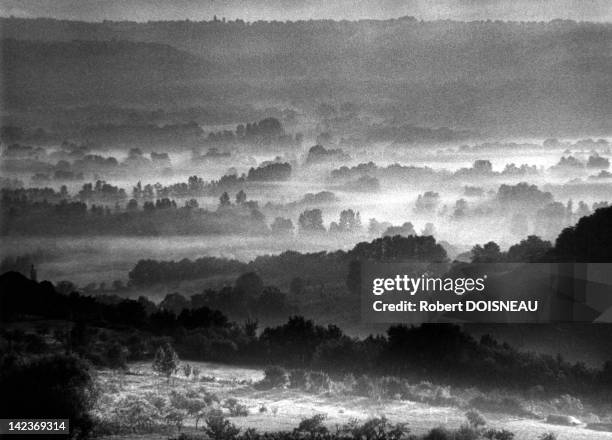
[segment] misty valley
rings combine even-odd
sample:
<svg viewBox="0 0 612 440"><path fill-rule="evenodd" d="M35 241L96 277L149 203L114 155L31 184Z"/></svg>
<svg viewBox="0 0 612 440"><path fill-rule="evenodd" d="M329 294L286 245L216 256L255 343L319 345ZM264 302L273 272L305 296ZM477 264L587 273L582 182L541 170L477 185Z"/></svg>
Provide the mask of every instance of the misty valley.
<svg viewBox="0 0 612 440"><path fill-rule="evenodd" d="M139 259L176 259L211 256L248 262L259 256L290 251L304 252L335 251L383 236L408 235L434 236L451 258L468 259L472 246L493 242L506 249L531 235L553 242L561 230L606 204L612 181L609 169L610 146L606 139L569 141L546 140L539 143L489 143L426 145L398 144L373 144L367 149L357 149L348 144L322 146L305 143L262 147L261 142L298 137L301 133L286 135L281 122L271 118L278 130L249 144L242 139L219 143L202 134L202 149L213 156L201 162L195 159L204 155L198 150L187 152L146 152L136 147L117 157L84 145L31 146L12 142L3 149L2 230L4 257L30 256L41 274L54 281L76 280L84 287L91 283L129 283L128 273ZM203 280L214 274L201 273ZM515 163L519 149L521 163ZM237 134L245 127L238 124Z"/></svg>
<svg viewBox="0 0 612 440"><path fill-rule="evenodd" d="M606 264L612 262L612 28L609 23L418 20L412 16L386 20L225 21L88 22L14 17L0 17L2 87L0 143L0 390L11 399L1 405L2 416L70 418L70 438L213 440L612 439L612 294L605 278L575 272L542 285L535 282L533 265ZM407 310L411 299L429 320L418 325L365 322L361 307L363 263L409 263L412 276L454 281L464 272L475 276L497 264L486 283L517 295L510 302L469 296L469 311L537 311L553 293L575 308L557 319L516 324L455 317L456 306L399 296L396 304L379 304L381 311ZM582 288L604 294L577 299L569 296Z"/></svg>

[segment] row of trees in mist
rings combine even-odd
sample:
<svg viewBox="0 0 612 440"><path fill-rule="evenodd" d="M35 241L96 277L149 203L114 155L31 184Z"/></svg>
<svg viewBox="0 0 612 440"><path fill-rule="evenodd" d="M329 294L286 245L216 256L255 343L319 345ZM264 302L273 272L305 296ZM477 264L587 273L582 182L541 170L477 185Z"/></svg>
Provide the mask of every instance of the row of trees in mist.
<svg viewBox="0 0 612 440"><path fill-rule="evenodd" d="M168 261L140 260L129 273L130 284L139 285L170 282L175 280L205 278L219 275L225 276L242 271L254 271L269 279L284 279L289 282L293 277L318 280L322 282L349 280L349 285L354 285L356 274L352 273L351 262L360 260L442 262L448 261L446 251L432 236L402 235L388 235L370 242L361 242L349 251L306 253L287 251L275 256L259 256L249 263L211 257L205 257L194 260ZM574 226L563 229L553 244L536 236L529 236L502 252L498 243L476 244L470 252L470 258L475 263L523 262L592 261L605 262L608 254L607 247L610 243L608 227L604 222L612 217L612 208L601 208L591 215L583 218Z"/></svg>
<svg viewBox="0 0 612 440"><path fill-rule="evenodd" d="M342 280L342 274L346 274L349 262L355 259L398 260L412 260L434 262L444 262L447 257L444 249L432 236L412 236L404 237L397 235L393 237L389 236L358 244L351 250L347 252L341 250L333 252L302 253L294 251L287 251L275 256L259 256L249 263L240 263L234 260L221 259L213 257L205 257L194 260L168 261L140 260L129 273L130 282L136 286L182 279L204 278L209 276L230 274L238 268L259 273L267 279L283 279L288 276L309 278L314 275L316 279L325 280Z"/></svg>
<svg viewBox="0 0 612 440"><path fill-rule="evenodd" d="M106 157L96 154L86 154L89 148L64 142L60 150L47 154L43 148L11 144L3 148L3 169L15 172L34 172L33 181L39 183L53 181L66 181L83 180L85 173L97 174L102 173L118 174L136 170L142 171L171 170L171 163L168 153L150 153L150 159L138 148L130 148L127 158L120 162L113 156ZM494 171L489 160L477 160L471 168L463 168L453 173L445 171L437 171L424 167L407 167L396 164L381 169L373 163L362 163L353 167L343 166L331 172L330 179L334 181L367 177L374 178L394 178L407 177L418 172L431 179L438 177L466 179L480 177L489 178L531 176L540 175L545 171L534 166L509 164L500 172ZM609 177L606 171L610 165L609 159L594 152L584 162L573 156L563 156L557 164L549 168L550 173L563 174L593 170L601 170L600 174L591 176L591 179ZM326 148L320 145L315 145L309 149L304 161L304 166L350 162L351 157L341 149ZM193 160L197 162L216 161L234 156L229 152L220 153L217 148L212 148L203 156L194 151Z"/></svg>
<svg viewBox="0 0 612 440"><path fill-rule="evenodd" d="M138 184L133 188L131 200L122 188L100 181L84 184L77 194L71 196L63 185L58 192L50 188L2 188L2 208L6 220L2 226L2 234L14 233L40 235L123 234L132 235L245 234L273 234L290 238L296 231L302 234L345 234L362 235L366 232L359 212L349 209L342 210L337 221L333 219L326 228L321 208L312 207L338 203L337 198L330 192L307 194L300 200L286 204L268 203L261 208L255 200L249 200L243 188L245 182L255 183L275 179L289 178L291 167L285 163L272 163L252 170L244 177L227 176L209 185L197 176L191 176L187 182L168 186ZM547 238L553 237L562 229L599 208L607 206L607 202L596 202L591 207L580 200L575 207L571 199L566 205L555 201L551 193L523 182L515 185L501 184L496 193L490 192L486 198L482 188L465 186L465 197L457 200L453 206L442 202L440 193L428 191L418 196L413 209L414 215L432 220L423 228L423 235L435 234L434 220L441 219L459 222L468 222L473 218L505 217L512 233L518 236L524 236L534 232ZM417 233L410 221L398 226L370 218L367 231L370 235L412 235ZM237 188L232 198L227 191L221 191L216 211L200 208L196 197L228 187ZM297 218L291 219L295 212L301 212ZM179 197L179 203L172 196Z"/></svg>
<svg viewBox="0 0 612 440"><path fill-rule="evenodd" d="M168 153L154 151L147 155L139 148L130 148L126 158L120 160L113 156L105 156L91 152L91 147L86 145L78 145L68 142L63 142L58 150L48 151L41 147L34 147L18 144L10 144L4 147L2 155L3 161L2 166L5 171L13 173L33 173L31 179L33 183L63 182L82 181L88 175L125 175L135 171L142 172L163 172L171 169L172 165Z"/></svg>
<svg viewBox="0 0 612 440"><path fill-rule="evenodd" d="M137 203L128 204L128 210L116 212L107 206L95 205L88 206L85 202L68 202L64 200L56 204L45 202L19 202L11 201L6 204L6 199L2 206L3 220L0 231L2 235L32 235L36 236L53 235L121 235L144 236L171 235L198 235L245 234L258 235L271 233L260 211L246 207L221 208L214 211L199 209L195 201L187 201L183 207L178 207L175 201L168 199L159 199L154 203L149 201L144 203L142 209L138 209Z"/></svg>
<svg viewBox="0 0 612 440"><path fill-rule="evenodd" d="M611 397L601 391L611 383L612 365L608 364L602 369L591 369L580 363L571 364L558 357L520 352L485 335L479 342L453 325L391 326L385 336L371 336L364 339L349 338L339 327L331 325L324 327L298 316L291 317L285 324L258 332L258 322L251 320L242 325L230 322L223 314L207 307L185 310L177 314L160 306L147 312L142 301L124 300L116 304L103 304L92 297L86 297L74 292L69 295L59 294L49 282L35 283L13 272L0 276L2 288L3 320L23 319L25 315L77 322L67 328L67 333L57 332L52 336L63 349L77 353L99 365L119 366L127 361L151 358L159 345L172 341L181 357L196 360L247 363L251 365L279 364L287 367L321 370L333 375L355 374L391 375L454 385L502 388L520 390L538 387L543 394L569 393L607 400ZM47 353L59 348L50 346L40 336L49 330L41 328L38 334L3 330L0 334L0 342L12 353Z"/></svg>
<svg viewBox="0 0 612 440"><path fill-rule="evenodd" d="M523 164L518 166L514 163L508 164L500 171L494 170L491 161L484 159L475 160L471 167L464 167L453 172L445 170L438 170L425 166L417 166L394 164L384 167L376 165L374 162L362 163L352 166L342 166L331 171L330 176L330 182L340 183L354 180L365 176L379 179L382 182L413 182L418 183L444 181L456 181L460 183L481 181L485 179L514 178L521 178L525 179L544 174L546 170L533 165ZM559 163L549 168L549 172L570 172L578 170L605 170L609 168L609 160L597 154L589 156L588 161L584 163L572 156L562 157Z"/></svg>
<svg viewBox="0 0 612 440"><path fill-rule="evenodd" d="M272 234L286 237L294 234L295 226L291 219L277 216L269 225L257 202L248 200L245 192L241 190L237 192L233 201L227 192L222 193L216 210L201 209L196 199L185 200L182 207L173 199L163 198L152 201L143 196L142 205L135 199L130 199L123 209L117 201L114 205L90 204L80 201L70 201L64 186L60 191L31 189L2 190L2 205L0 209L6 220L2 225L0 231L3 235L16 234L43 235L131 235L144 236L148 235L241 234L259 235ZM99 180L95 185L86 184L76 197L88 200L106 200L125 196L124 191ZM361 233L362 229L360 214L348 208L340 213L338 221L330 223L329 232L333 234ZM302 211L296 222L301 234L327 233L320 208ZM138 185L134 191L142 191Z"/></svg>
<svg viewBox="0 0 612 440"><path fill-rule="evenodd" d="M34 159L49 163L54 159L75 160L75 169L81 168L81 164L76 161L86 159L94 144L98 150L129 146L134 150L141 148L163 148L182 151L188 148L198 148L203 145L211 147L223 146L233 148L246 145L253 149L273 146L277 148L295 148L300 146L304 136L300 132L294 136L286 133L281 121L274 117L268 117L261 120L237 125L235 130L211 131L207 133L198 123L192 120L187 122L160 125L144 122L138 123L133 122L117 123L109 122L85 125L73 130L58 133L40 128L33 132L21 126L5 125L0 129L0 139L5 145L2 155L8 159ZM59 150L48 154L43 147L33 147L26 144L43 145L58 142L56 138L63 134L72 141L62 141ZM129 166L146 166L164 157L151 156L139 158L139 165L129 158L122 165ZM115 158L109 157L115 162L109 165L119 166L119 162Z"/></svg>

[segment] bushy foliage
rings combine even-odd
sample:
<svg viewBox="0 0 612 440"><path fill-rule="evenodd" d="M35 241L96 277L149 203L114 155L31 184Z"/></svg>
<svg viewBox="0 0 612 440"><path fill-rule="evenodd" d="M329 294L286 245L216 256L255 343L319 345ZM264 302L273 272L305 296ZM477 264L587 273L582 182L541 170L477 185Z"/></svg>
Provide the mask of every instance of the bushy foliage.
<svg viewBox="0 0 612 440"><path fill-rule="evenodd" d="M490 429L483 433L483 437L489 440L513 440L516 435L512 432L504 429L500 430Z"/></svg>
<svg viewBox="0 0 612 440"><path fill-rule="evenodd" d="M558 398L553 400L553 404L556 408L558 410L568 414L580 414L584 411L584 406L582 402L579 398L572 396L568 394L563 394Z"/></svg>
<svg viewBox="0 0 612 440"><path fill-rule="evenodd" d="M299 316L291 316L286 324L275 328L268 328L263 331L260 337L260 341L269 351L272 357L276 359L283 359L285 365L296 366L308 365L312 360L319 345L325 342L341 338L343 332L337 327L332 325L325 327L316 325L312 320L307 320L303 317Z"/></svg>
<svg viewBox="0 0 612 440"><path fill-rule="evenodd" d="M142 209L138 209L138 201L134 199L128 203L125 210L117 211L109 209L108 202L124 202L125 198L112 193L101 195L88 189L78 195L80 200L63 199L59 201L46 200L36 201L19 198L19 193L9 194L3 189L3 202L0 206L0 213L4 216L10 213L11 222L3 222L0 226L0 234L6 235L18 234L51 236L117 235L146 236L157 235L192 235L197 234L212 235L249 233L256 235L266 235L270 232L265 220L265 216L257 209L245 210L243 205L238 209L224 205L220 209L213 211L196 208L192 202L180 208L175 200L160 195L155 201L143 199ZM263 173L257 169L254 174L260 181L274 176L263 169ZM217 183L211 182L208 194L216 193ZM290 174L290 165L286 164L287 168L280 177ZM95 203L87 205L92 199Z"/></svg>
<svg viewBox="0 0 612 440"><path fill-rule="evenodd" d="M294 432L299 433L306 433L313 437L318 434L324 434L328 432L328 430L323 423L326 418L326 414L317 414L309 418L304 419L299 423L298 427L294 429Z"/></svg>
<svg viewBox="0 0 612 440"><path fill-rule="evenodd" d="M176 428L179 432L181 430L187 413L183 410L174 409L170 409L164 416L164 420L167 426Z"/></svg>
<svg viewBox="0 0 612 440"><path fill-rule="evenodd" d="M478 428L471 426L466 425L462 425L460 428L455 431L453 439L456 440L477 440L481 438L481 432Z"/></svg>
<svg viewBox="0 0 612 440"><path fill-rule="evenodd" d="M126 347L119 343L115 342L108 347L106 351L106 362L109 367L115 369L127 369L127 361L128 351Z"/></svg>
<svg viewBox="0 0 612 440"><path fill-rule="evenodd" d="M348 433L352 438L368 440L377 440L381 439L390 440L401 440L407 437L410 431L406 423L398 423L394 424L390 423L386 417L382 415L382 417L370 419L360 425L357 421L353 420L342 428L342 432Z"/></svg>
<svg viewBox="0 0 612 440"><path fill-rule="evenodd" d="M166 416L161 411L159 407L147 400L134 395L128 395L116 403L113 412L114 420L118 426L133 432L139 432L148 431L162 420Z"/></svg>
<svg viewBox="0 0 612 440"><path fill-rule="evenodd" d="M553 252L554 257L562 261L595 262L606 262L610 261L610 249L612 249L612 224L609 219L612 218L612 207L605 207L597 210L591 215L586 217L582 217L575 226L566 228L561 232L557 238Z"/></svg>
<svg viewBox="0 0 612 440"><path fill-rule="evenodd" d="M93 374L88 364L75 355L54 355L22 359L7 355L0 360L0 394L5 397L0 400L0 412L4 417L19 418L25 415L32 418L70 418L70 436L76 438L85 438L93 428L93 421L90 414L98 396L98 390L95 385Z"/></svg>
<svg viewBox="0 0 612 440"><path fill-rule="evenodd" d="M190 417L195 419L196 428L202 418L215 414L219 414L218 405L219 401L218 397L214 394L206 391L198 392L193 391L183 394L173 390L170 395L170 403L173 409L185 412Z"/></svg>
<svg viewBox="0 0 612 440"><path fill-rule="evenodd" d="M240 403L237 399L233 398L229 398L223 403L223 407L227 409L232 417L243 417L248 416L249 412L247 406Z"/></svg>
<svg viewBox="0 0 612 440"><path fill-rule="evenodd" d="M172 342L181 357L202 360L257 364L278 363L281 369L267 370L264 380L256 385L259 389L289 386L313 392L340 391L329 377L341 377L350 372L358 377L343 389L359 396L408 399L420 402L463 407L464 403L449 387L473 386L503 389L540 388L539 398L566 393L572 393L559 408L569 411L579 411L580 401L590 394L599 395L611 381L609 364L600 371L581 364L572 364L558 357L521 352L486 336L476 340L456 325L391 326L386 335L361 339L347 337L336 325L321 326L300 316L292 316L285 324L264 329L260 334L245 327L231 324L223 314L203 307L182 312L178 317L168 311L157 311L147 316L141 301L125 300L112 304L103 303L96 299L75 293L68 295L61 294L48 282L37 283L15 273L0 275L2 316L10 321L27 313L55 319L65 319L71 313L79 323L93 322L97 325L74 325L68 336L62 329L52 332L57 344L67 350L72 349L101 365L123 365L125 360L142 359L155 353L153 347L159 347L156 365L162 366L167 358L168 369L158 369L161 375L172 374L177 365L174 355L166 356L165 346ZM530 416L521 403L513 397L489 395L476 397L469 405L475 409ZM12 331L0 331L1 343L20 353L32 349L25 334ZM435 387L410 384L405 379L420 380L425 378L445 385ZM127 331L117 330L115 324L130 325ZM283 368L304 368L289 375Z"/></svg>
<svg viewBox="0 0 612 440"><path fill-rule="evenodd" d="M240 429L222 416L217 415L206 418L204 430L210 439L217 440L234 440L240 432Z"/></svg>
<svg viewBox="0 0 612 440"><path fill-rule="evenodd" d="M173 348L170 343L167 343L159 347L155 354L152 367L154 371L160 374L165 376L169 379L172 374L177 370L179 364L179 360L178 356Z"/></svg>
<svg viewBox="0 0 612 440"><path fill-rule="evenodd" d="M262 389L281 388L286 386L290 383L289 380L289 375L286 369L279 366L270 366L264 369L264 379L263 379L255 385L258 389Z"/></svg>
<svg viewBox="0 0 612 440"><path fill-rule="evenodd" d="M482 414L475 410L469 410L465 415L470 426L474 428L478 428L486 425L486 420Z"/></svg>
<svg viewBox="0 0 612 440"><path fill-rule="evenodd" d="M423 440L454 440L454 433L451 431L443 427L437 427L429 431L423 438Z"/></svg>

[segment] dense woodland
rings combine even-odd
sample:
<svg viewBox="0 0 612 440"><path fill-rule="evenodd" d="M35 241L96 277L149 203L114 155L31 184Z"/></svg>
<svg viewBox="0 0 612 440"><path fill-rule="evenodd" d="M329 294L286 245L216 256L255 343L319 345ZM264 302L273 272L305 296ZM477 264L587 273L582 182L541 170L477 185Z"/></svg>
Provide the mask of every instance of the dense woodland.
<svg viewBox="0 0 612 440"><path fill-rule="evenodd" d="M102 327L119 331L132 359L150 356L156 341L171 337L182 357L232 362L268 364L283 364L288 367L302 366L340 372L427 376L439 381L486 386L501 385L525 389L531 386L542 385L549 391L567 389L576 392L596 392L602 381L610 381L610 366L599 372L543 356L520 354L508 347L486 338L478 342L455 326L426 325L416 328L398 326L389 328L386 338L379 336L356 340L347 336L336 326L320 327L299 317L293 317L283 326L257 331L257 322L248 316L272 313L288 316L294 312L286 301L286 295L275 288L266 286L258 274L250 271L238 278L233 286L218 292L210 291L187 300L179 295L169 295L159 306L146 299L110 301L77 293L73 285L33 281L16 272L8 272L2 276L2 321L8 322L34 316L48 320L68 320L76 323L69 334L61 337L59 341L74 351L85 350L94 362L105 362L105 342L96 338ZM612 208L605 208L582 220L574 227L563 230L552 248L534 237L501 254L492 244L474 248L474 263L509 260L520 261L609 261L611 247L609 230ZM443 261L447 255L432 237L396 236L360 244L347 254L318 255L324 265L331 265L327 259L336 257L335 267L347 266L351 259L362 258L377 261L389 261L410 258L422 261ZM23 350L46 351L51 349L38 337L17 332L4 333L4 348L10 352ZM255 268L265 274L265 266L246 267L227 260L224 265L210 260L207 270L243 270ZM271 264L280 271L317 271L321 266L310 267L303 261L296 261L293 267L279 264L286 256ZM244 326L232 323L220 312L213 309L224 309L239 313L249 309ZM349 272L347 284L357 282ZM160 268L154 267L151 272L163 273ZM317 256L303 256L315 262Z"/></svg>

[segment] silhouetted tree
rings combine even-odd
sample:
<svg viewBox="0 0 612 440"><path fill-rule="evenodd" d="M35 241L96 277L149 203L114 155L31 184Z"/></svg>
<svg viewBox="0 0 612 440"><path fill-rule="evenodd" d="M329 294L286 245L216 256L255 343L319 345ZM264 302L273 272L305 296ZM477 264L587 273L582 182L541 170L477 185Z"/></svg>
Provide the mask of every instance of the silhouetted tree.
<svg viewBox="0 0 612 440"><path fill-rule="evenodd" d="M483 246L477 245L472 248L472 262L477 263L496 263L502 261L503 256L500 250L500 247L496 243L491 241L487 243Z"/></svg>
<svg viewBox="0 0 612 440"><path fill-rule="evenodd" d="M415 205L415 212L420 213L427 213L433 212L438 208L440 197L438 192L428 191L423 194L418 196Z"/></svg>
<svg viewBox="0 0 612 440"><path fill-rule="evenodd" d="M230 206L231 202L230 203L230 198L227 192L222 192L224 193L220 196L219 203L219 207L225 207Z"/></svg>
<svg viewBox="0 0 612 440"><path fill-rule="evenodd" d="M566 228L561 233L557 238L553 252L557 258L568 261L595 262L608 262L612 261L612 207L608 207L599 209L589 216L581 218L575 226Z"/></svg>
<svg viewBox="0 0 612 440"><path fill-rule="evenodd" d="M310 210L307 210L301 213L299 217L298 222L301 231L306 232L325 232L325 227L323 226L322 213L320 209L314 209Z"/></svg>
<svg viewBox="0 0 612 440"><path fill-rule="evenodd" d="M287 234L292 232L294 228L292 221L288 219L280 217L276 217L270 227L273 232L279 234Z"/></svg>
<svg viewBox="0 0 612 440"><path fill-rule="evenodd" d="M526 239L522 240L518 244L511 246L508 250L506 258L508 262L536 262L540 260L551 250L552 246L549 241L545 241L534 235L530 235Z"/></svg>
<svg viewBox="0 0 612 440"><path fill-rule="evenodd" d="M178 367L179 363L179 359L177 354L174 349L170 343L166 343L159 347L156 351L152 366L153 370L158 373L167 377L168 381L172 374Z"/></svg>
<svg viewBox="0 0 612 440"><path fill-rule="evenodd" d="M184 309L188 309L190 306L190 302L183 296L178 293L167 294L166 296L159 305L159 309L169 311L175 314L175 315L179 315Z"/></svg>
<svg viewBox="0 0 612 440"><path fill-rule="evenodd" d="M133 199L130 199L126 207L127 210L130 211L134 211L138 209L138 204L137 200Z"/></svg>
<svg viewBox="0 0 612 440"><path fill-rule="evenodd" d="M199 206L199 202L198 204L197 200L192 198L193 199L190 199L185 202L185 207L188 209L197 209Z"/></svg>
<svg viewBox="0 0 612 440"><path fill-rule="evenodd" d="M235 201L236 199L236 204L239 205L243 204L247 199L246 193L242 190L240 190L236 195Z"/></svg>

